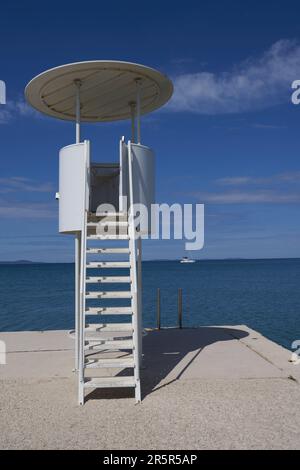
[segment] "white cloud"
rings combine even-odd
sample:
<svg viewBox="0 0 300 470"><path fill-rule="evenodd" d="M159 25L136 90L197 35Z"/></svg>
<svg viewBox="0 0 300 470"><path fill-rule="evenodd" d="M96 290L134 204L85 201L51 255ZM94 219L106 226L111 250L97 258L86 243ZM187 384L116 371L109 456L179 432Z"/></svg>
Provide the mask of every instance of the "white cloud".
<svg viewBox="0 0 300 470"><path fill-rule="evenodd" d="M51 182L40 183L36 183L35 181L28 178L16 176L10 177L4 177L0 178L0 193L5 194L13 192L41 192L41 193L54 191L54 186Z"/></svg>
<svg viewBox="0 0 300 470"><path fill-rule="evenodd" d="M9 202L0 200L0 216L7 218L13 218L17 220L26 218L33 219L38 219L53 218L57 216L57 212L54 204L34 202L27 203L19 202Z"/></svg>
<svg viewBox="0 0 300 470"><path fill-rule="evenodd" d="M262 129L276 130L281 129L286 129L287 127L288 126L281 125L265 124L259 123L255 123L251 125L253 128Z"/></svg>
<svg viewBox="0 0 300 470"><path fill-rule="evenodd" d="M21 116L28 116L41 117L41 114L36 111L35 109L28 105L26 101L23 99L18 99L18 100L14 102L15 109L17 113Z"/></svg>
<svg viewBox="0 0 300 470"><path fill-rule="evenodd" d="M7 103L0 106L0 124L5 124L9 122L13 119L14 113L14 105L11 101Z"/></svg>
<svg viewBox="0 0 300 470"><path fill-rule="evenodd" d="M255 176L239 176L219 178L212 182L219 187L217 191L214 190L205 192L197 191L188 194L199 201L197 202L203 203L226 204L249 204L270 203L279 204L300 203L300 171L290 171L282 173L263 177Z"/></svg>
<svg viewBox="0 0 300 470"><path fill-rule="evenodd" d="M169 109L176 111L187 111L202 114L214 115L219 114L239 113L267 108L271 106L289 102L291 94L291 83L296 79L300 79L300 44L290 40L278 40L271 48L255 59L249 59L241 63L229 71L220 73L202 72L178 75L174 80L175 90L173 98L169 105Z"/></svg>
<svg viewBox="0 0 300 470"><path fill-rule="evenodd" d="M300 171L296 171L294 172L287 172L279 174L266 177L252 177L246 176L230 177L226 177L218 179L215 182L220 185L229 186L236 186L257 185L283 183L300 183Z"/></svg>
<svg viewBox="0 0 300 470"><path fill-rule="evenodd" d="M254 191L238 191L216 192L197 192L192 194L199 202L203 203L226 204L247 204L252 203L256 204L261 203L300 203L300 192L289 192L270 190L258 190Z"/></svg>
<svg viewBox="0 0 300 470"><path fill-rule="evenodd" d="M37 111L32 108L25 102L23 98L18 98L20 99L7 101L6 105L0 105L0 124L6 124L19 117L25 117L30 116L35 117L39 117L41 116Z"/></svg>
<svg viewBox="0 0 300 470"><path fill-rule="evenodd" d="M57 204L53 203L36 201L28 202L23 202L19 197L24 193L43 193L54 192L54 187L52 183L48 182L42 183L38 183L31 179L19 176L14 176L10 177L0 177L0 194L8 195L17 193L18 200L9 200L5 198L0 199L0 217L21 219L26 218L52 218L57 216Z"/></svg>

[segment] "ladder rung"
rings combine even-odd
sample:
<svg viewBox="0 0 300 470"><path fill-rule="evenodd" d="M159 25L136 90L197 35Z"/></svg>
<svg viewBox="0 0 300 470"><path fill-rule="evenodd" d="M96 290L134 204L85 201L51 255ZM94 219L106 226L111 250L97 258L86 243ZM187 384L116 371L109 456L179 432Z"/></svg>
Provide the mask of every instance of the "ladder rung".
<svg viewBox="0 0 300 470"><path fill-rule="evenodd" d="M128 225L128 221L120 220L109 220L103 221L101 220L97 222L88 222L87 225L88 228L95 228L99 226L103 227L108 226L118 226L127 227Z"/></svg>
<svg viewBox="0 0 300 470"><path fill-rule="evenodd" d="M126 387L135 387L135 378L133 377L122 377L116 376L118 377L112 377L90 378L85 378L84 381L85 381L84 386L86 388L103 388Z"/></svg>
<svg viewBox="0 0 300 470"><path fill-rule="evenodd" d="M119 247L121 248L87 248L87 253L90 254L98 254L96 253L103 254L129 254L130 252L129 248L123 248Z"/></svg>
<svg viewBox="0 0 300 470"><path fill-rule="evenodd" d="M86 340L86 345L85 343L84 349L85 351L90 350L98 351L101 350L117 350L124 349L126 350L133 349L133 341L132 339L124 340L107 340L101 339L103 340L92 340L90 341Z"/></svg>
<svg viewBox="0 0 300 470"><path fill-rule="evenodd" d="M86 332L86 330L84 331L89 334L91 335L89 336L85 335L85 341L101 342L106 341L115 341L132 340L132 331L103 331L97 332L99 331L94 331Z"/></svg>
<svg viewBox="0 0 300 470"><path fill-rule="evenodd" d="M99 212L94 213L90 212L89 215L89 217L109 217L127 217L127 213L125 212Z"/></svg>
<svg viewBox="0 0 300 470"><path fill-rule="evenodd" d="M132 308L130 307L100 307L102 308L96 307L91 307L87 308L85 313L88 315L132 315Z"/></svg>
<svg viewBox="0 0 300 470"><path fill-rule="evenodd" d="M86 264L86 268L130 268L130 262L124 261L118 261L120 262L112 261L109 261L105 262L89 262Z"/></svg>
<svg viewBox="0 0 300 470"><path fill-rule="evenodd" d="M118 358L104 359L100 358L90 359L86 359L85 366L85 368L134 368L134 363L133 356L127 356L123 358Z"/></svg>
<svg viewBox="0 0 300 470"><path fill-rule="evenodd" d="M98 332L96 331L103 332L132 332L133 330L132 323L88 323L90 324L86 324L85 331L88 332Z"/></svg>
<svg viewBox="0 0 300 470"><path fill-rule="evenodd" d="M87 239L90 240L129 240L129 235L127 234L120 234L118 235L87 235Z"/></svg>
<svg viewBox="0 0 300 470"><path fill-rule="evenodd" d="M94 292L87 292L86 294L86 298L88 299L107 298L111 299L112 298L131 298L132 296L131 292L129 291L107 291L99 292L101 291L96 291Z"/></svg>
<svg viewBox="0 0 300 470"><path fill-rule="evenodd" d="M110 342L117 341L121 341L132 340L132 332L115 332L111 331L109 332L105 332L105 336L102 335L102 332L99 332L99 335L97 335L98 331L93 337L93 332L91 332L91 336L85 336L85 341L89 343L92 342L103 343L101 342L112 341Z"/></svg>
<svg viewBox="0 0 300 470"><path fill-rule="evenodd" d="M87 276L86 279L86 283L131 283L131 280L129 276Z"/></svg>

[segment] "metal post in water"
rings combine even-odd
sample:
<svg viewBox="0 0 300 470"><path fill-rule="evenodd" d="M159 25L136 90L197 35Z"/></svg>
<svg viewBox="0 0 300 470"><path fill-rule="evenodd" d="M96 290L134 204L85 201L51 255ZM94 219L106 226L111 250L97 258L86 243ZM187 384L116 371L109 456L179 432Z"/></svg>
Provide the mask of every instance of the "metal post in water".
<svg viewBox="0 0 300 470"><path fill-rule="evenodd" d="M180 287L178 290L178 326L181 330L182 326L182 290Z"/></svg>
<svg viewBox="0 0 300 470"><path fill-rule="evenodd" d="M160 330L161 328L161 305L160 292L160 288L157 288L157 329Z"/></svg>

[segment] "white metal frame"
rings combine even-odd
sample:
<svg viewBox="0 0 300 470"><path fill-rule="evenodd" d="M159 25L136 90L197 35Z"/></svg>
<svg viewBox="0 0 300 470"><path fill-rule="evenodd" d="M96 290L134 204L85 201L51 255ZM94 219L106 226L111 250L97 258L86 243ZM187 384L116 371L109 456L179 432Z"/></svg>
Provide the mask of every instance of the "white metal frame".
<svg viewBox="0 0 300 470"><path fill-rule="evenodd" d="M128 165L129 187L129 202L128 227L130 262L131 292L132 297L131 301L133 334L133 350L134 364L135 398L137 403L141 402L140 368L142 355L142 345L141 341L142 335L141 306L141 240L140 236L136 239L136 232L135 228L133 206L134 202L133 185L133 174L132 163L133 159L131 147L131 143L129 140L128 145ZM88 212L86 206L85 211L83 228L80 243L77 239L77 251L80 246L80 260L78 265L81 271L76 271L79 284L79 302L78 335L79 339L78 352L78 400L80 405L84 404L85 385L84 378L85 354L84 348L85 344L86 290L86 264L87 242L87 224ZM89 196L86 190L86 198ZM88 167L86 164L86 171Z"/></svg>
<svg viewBox="0 0 300 470"><path fill-rule="evenodd" d="M143 319L142 310L142 239L140 235L137 240L137 257L138 273L137 277L138 287L138 320L139 342L139 355L140 367L142 366L143 356L143 346L142 344L143 332L142 317Z"/></svg>
<svg viewBox="0 0 300 470"><path fill-rule="evenodd" d="M78 371L79 363L79 335L80 313L80 284L81 262L81 234L79 231L75 236L75 371Z"/></svg>
<svg viewBox="0 0 300 470"><path fill-rule="evenodd" d="M128 165L126 161L126 174L128 170L129 188L125 188L129 195L125 213L127 213L130 257L130 267L132 296L133 350L135 369L134 367L136 402L141 401L140 372L140 366L142 359L142 243L141 234L136 234L133 210L127 211L134 205L133 158L131 143L141 144L141 114L148 113L160 107L170 99L173 91L172 83L167 77L155 70L141 65L120 61L90 61L70 64L51 69L35 77L27 86L25 92L28 102L36 109L48 115L62 119L75 121L76 139L77 145L81 140L81 121L89 122L110 121L131 118L131 139L128 143ZM75 369L78 373L79 389L79 402L84 403L84 334L85 322L86 258L88 207L88 179L89 175L86 167L84 219L80 230L72 231L75 235ZM98 103L91 114L86 104L91 98L84 93L80 96L81 85L89 86L89 76L94 77L94 73L102 74L108 72L114 77L123 76L120 83L118 77L118 99L122 106L115 109L116 96L114 94L112 103L106 103L106 87L102 91L101 80L94 91ZM53 103L53 94L59 93L60 100L66 104L58 109ZM148 94L151 87L150 98L141 105L142 97L147 89ZM69 99L74 100L74 106L69 107ZM128 104L128 96L136 100ZM119 211L124 209L123 202L119 206ZM86 151L86 157L89 153L87 142ZM115 90L113 83L111 91ZM99 92L101 97L99 101Z"/></svg>
<svg viewBox="0 0 300 470"><path fill-rule="evenodd" d="M135 397L137 403L141 401L140 368L142 361L142 242L140 234L137 238L134 220L133 205L134 205L133 184L133 159L131 146L131 142L135 143L135 129L137 129L137 143L141 144L141 79L136 79L136 102L130 103L131 111L131 123L132 141L128 141L128 156L129 200L128 228L130 255L130 266L133 318L133 353L135 366L134 370L135 384ZM75 235L75 370L78 370L78 376L79 404L84 404L84 367L85 363L84 344L85 315L86 307L86 274L87 222L87 177L85 180L85 193L86 197L84 219L82 230ZM76 88L76 143L80 143L81 134L80 109L80 90L81 84L80 80L75 80L74 84Z"/></svg>
<svg viewBox="0 0 300 470"><path fill-rule="evenodd" d="M86 264L87 230L88 204L89 196L87 183L89 162L89 142L85 140L85 168L86 176L84 180L85 207L84 212L84 218L82 230L79 236L80 238L80 255L78 260L79 264L79 287L77 283L79 303L79 322L78 320L79 330L77 333L79 346L78 347L78 376L79 404L84 404L84 363L85 359L84 354L84 340L85 316L86 307L85 309L86 297Z"/></svg>
<svg viewBox="0 0 300 470"><path fill-rule="evenodd" d="M80 297L80 283L81 261L81 232L77 232L75 235L75 371L77 371L79 366L79 344L80 340L79 335ZM76 90L75 104L76 110L76 143L80 143L80 91L81 83L79 80L75 80L74 83Z"/></svg>
<svg viewBox="0 0 300 470"><path fill-rule="evenodd" d="M85 210L84 222L84 226L82 234L81 245L81 250L80 263L81 267L80 274L80 302L79 341L79 370L78 376L79 404L83 405L84 401L84 363L85 359L84 354L84 340L85 318L85 308L86 286L85 282L86 276L86 237L87 215L87 211Z"/></svg>
<svg viewBox="0 0 300 470"><path fill-rule="evenodd" d="M136 240L133 205L134 204L133 189L132 153L131 148L131 143L129 140L128 145L128 154L129 176L129 230L130 256L131 265L130 269L132 284L131 282L132 296L133 318L133 345L134 349L133 352L135 364L134 372L136 385L135 388L135 397L137 403L141 401L140 369L140 324L139 297L140 299L137 272Z"/></svg>

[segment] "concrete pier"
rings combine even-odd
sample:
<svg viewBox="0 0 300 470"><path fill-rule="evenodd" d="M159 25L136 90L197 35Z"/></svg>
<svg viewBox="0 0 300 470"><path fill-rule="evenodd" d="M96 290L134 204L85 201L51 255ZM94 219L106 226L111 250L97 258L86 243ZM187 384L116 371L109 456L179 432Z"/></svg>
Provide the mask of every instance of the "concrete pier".
<svg viewBox="0 0 300 470"><path fill-rule="evenodd" d="M82 408L77 405L76 375L72 371L74 364L74 341L66 331L26 332L0 333L0 340L5 341L7 349L7 365L0 365L0 449L231 449L300 449L300 367L289 362L292 353L243 325L238 326L206 327L191 329L169 329L149 332L144 338L144 367L142 371L143 404L135 405L133 393L125 389L98 390L87 393L86 403Z"/></svg>

